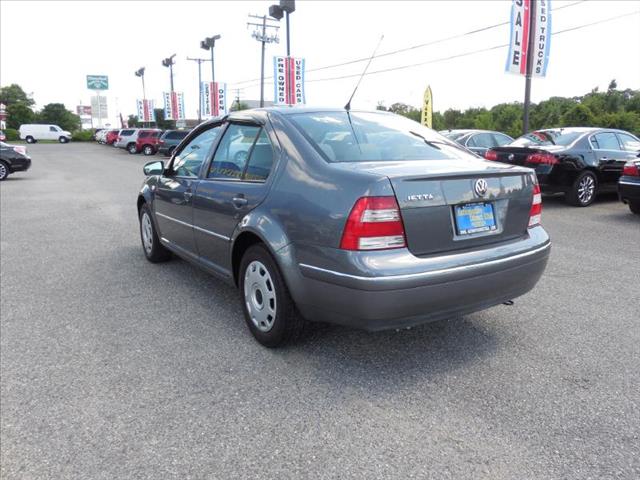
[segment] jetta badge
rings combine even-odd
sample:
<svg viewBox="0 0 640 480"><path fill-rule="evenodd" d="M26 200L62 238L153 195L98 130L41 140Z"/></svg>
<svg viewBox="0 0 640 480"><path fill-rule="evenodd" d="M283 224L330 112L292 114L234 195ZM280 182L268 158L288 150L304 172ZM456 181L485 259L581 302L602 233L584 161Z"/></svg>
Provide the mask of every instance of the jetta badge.
<svg viewBox="0 0 640 480"><path fill-rule="evenodd" d="M418 201L433 200L434 198L433 194L429 193L425 193L421 194L416 194L410 195L407 197L407 201Z"/></svg>
<svg viewBox="0 0 640 480"><path fill-rule="evenodd" d="M481 197L485 195L487 193L488 187L486 180L482 179L479 179L475 181L474 189L477 195Z"/></svg>

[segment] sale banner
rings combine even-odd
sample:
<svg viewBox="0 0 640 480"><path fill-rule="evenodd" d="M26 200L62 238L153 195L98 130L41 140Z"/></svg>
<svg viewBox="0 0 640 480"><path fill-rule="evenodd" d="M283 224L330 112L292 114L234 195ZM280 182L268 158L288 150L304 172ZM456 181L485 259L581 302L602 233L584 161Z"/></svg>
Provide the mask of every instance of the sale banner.
<svg viewBox="0 0 640 480"><path fill-rule="evenodd" d="M137 100L137 114L139 121L146 122L155 122L155 111L154 113L155 104L154 100L144 99L146 100Z"/></svg>

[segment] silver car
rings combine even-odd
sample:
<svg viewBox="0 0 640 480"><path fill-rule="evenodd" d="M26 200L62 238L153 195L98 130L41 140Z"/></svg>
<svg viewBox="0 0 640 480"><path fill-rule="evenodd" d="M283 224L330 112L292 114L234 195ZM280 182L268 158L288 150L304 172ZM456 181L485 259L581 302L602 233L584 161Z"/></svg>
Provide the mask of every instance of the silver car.
<svg viewBox="0 0 640 480"><path fill-rule="evenodd" d="M484 160L437 133L403 117L384 112L279 108L239 111L201 124L182 141L167 164L155 161L144 166L146 177L137 200L143 253L150 262L162 262L176 254L237 287L248 328L260 343L271 348L298 338L308 321L325 321L372 330L400 328L474 312L509 301L531 290L544 272L550 249L550 239L540 223L541 195L533 170Z"/></svg>
<svg viewBox="0 0 640 480"><path fill-rule="evenodd" d="M124 129L120 130L117 138L113 145L113 146L118 148L129 149L133 144L134 152L135 154L135 148L138 133L140 129L131 128L133 129Z"/></svg>

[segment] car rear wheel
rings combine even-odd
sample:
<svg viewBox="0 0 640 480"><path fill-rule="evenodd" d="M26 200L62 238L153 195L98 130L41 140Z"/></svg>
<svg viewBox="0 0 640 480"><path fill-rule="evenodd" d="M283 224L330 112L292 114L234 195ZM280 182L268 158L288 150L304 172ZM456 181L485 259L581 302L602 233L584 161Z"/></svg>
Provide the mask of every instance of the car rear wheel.
<svg viewBox="0 0 640 480"><path fill-rule="evenodd" d="M137 152L137 148L135 144L133 143L132 143L127 146L127 151L131 154L136 154Z"/></svg>
<svg viewBox="0 0 640 480"><path fill-rule="evenodd" d="M9 169L8 165L4 162L0 160L0 181L2 181L6 179L9 175Z"/></svg>
<svg viewBox="0 0 640 480"><path fill-rule="evenodd" d="M297 310L279 270L273 258L264 246L258 244L251 247L246 251L242 259L239 271L239 287L243 310L246 322L251 332L258 342L267 347L278 347L295 341L302 335L306 322Z"/></svg>
<svg viewBox="0 0 640 480"><path fill-rule="evenodd" d="M155 152L154 148L150 145L145 145L143 148L143 154L147 156L154 155L155 153Z"/></svg>
<svg viewBox="0 0 640 480"><path fill-rule="evenodd" d="M150 262L155 263L163 262L169 260L171 257L171 252L163 246L160 242L152 219L150 210L145 202L140 209L140 230L143 249L145 256Z"/></svg>
<svg viewBox="0 0 640 480"><path fill-rule="evenodd" d="M570 190L567 194L566 199L568 203L574 206L583 207L589 206L595 199L597 191L597 179L594 173L589 171L584 171L576 178Z"/></svg>
<svg viewBox="0 0 640 480"><path fill-rule="evenodd" d="M640 215L640 201L629 201L629 208L632 213Z"/></svg>
<svg viewBox="0 0 640 480"><path fill-rule="evenodd" d="M35 143L35 139L31 136L27 136L25 139L27 143L31 144Z"/></svg>
<svg viewBox="0 0 640 480"><path fill-rule="evenodd" d="M67 137L61 136L60 138L59 136L59 140L58 138L59 143L68 143L69 139Z"/></svg>

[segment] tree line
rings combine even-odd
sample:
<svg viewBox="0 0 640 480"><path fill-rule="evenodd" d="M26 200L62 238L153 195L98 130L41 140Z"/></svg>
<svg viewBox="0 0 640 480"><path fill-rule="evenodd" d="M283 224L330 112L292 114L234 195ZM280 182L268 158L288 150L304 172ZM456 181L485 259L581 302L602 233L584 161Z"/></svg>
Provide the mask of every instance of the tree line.
<svg viewBox="0 0 640 480"><path fill-rule="evenodd" d="M612 80L606 92L600 92L597 87L585 95L574 97L552 97L537 104L532 104L530 111L530 130L546 128L577 126L592 126L622 129L640 136L640 90L618 90L616 81ZM457 129L474 129L493 130L503 132L515 138L522 134L523 104L518 102L499 104L489 109L483 108L470 108L463 111L455 109L448 109L443 112L433 112L433 126L434 130ZM421 114L420 108L402 103L395 103L388 107L380 103L377 109L394 112L420 122Z"/></svg>

